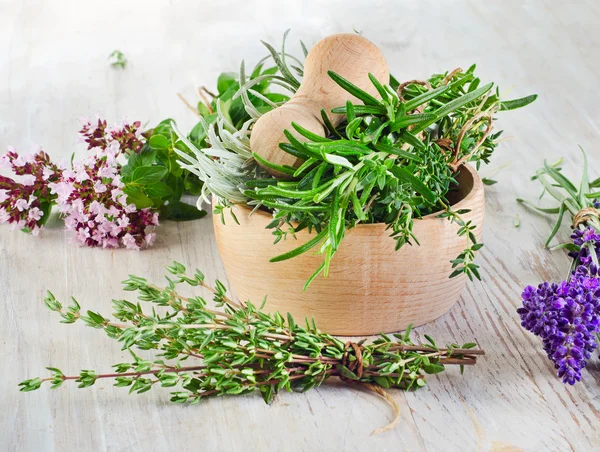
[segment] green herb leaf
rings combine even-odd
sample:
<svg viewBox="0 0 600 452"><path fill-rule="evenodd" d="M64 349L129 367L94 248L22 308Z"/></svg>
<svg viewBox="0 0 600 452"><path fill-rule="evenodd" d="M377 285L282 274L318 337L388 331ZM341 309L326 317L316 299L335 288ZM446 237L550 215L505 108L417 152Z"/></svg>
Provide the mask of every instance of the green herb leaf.
<svg viewBox="0 0 600 452"><path fill-rule="evenodd" d="M131 182L138 185L146 185L153 184L160 181L168 172L165 167L157 166L142 166L134 169L131 178Z"/></svg>
<svg viewBox="0 0 600 452"><path fill-rule="evenodd" d="M536 100L538 96L536 93L535 95L531 95L521 98L513 100L505 101L501 101L501 110L505 111L506 110L512 110L526 106L530 104Z"/></svg>
<svg viewBox="0 0 600 452"><path fill-rule="evenodd" d="M188 221L202 218L206 215L206 211L200 210L195 206L185 203L181 201L171 201L164 207L166 218L171 220L178 221Z"/></svg>
<svg viewBox="0 0 600 452"><path fill-rule="evenodd" d="M324 230L308 241L299 247L275 257L270 259L270 262L279 262L285 260L290 259L303 253L311 249L322 241L328 233L328 231Z"/></svg>
<svg viewBox="0 0 600 452"><path fill-rule="evenodd" d="M431 203L435 203L437 199L436 194L432 191L420 180L408 172L403 168L393 165L389 170L396 178L402 182L408 183L412 188L420 194Z"/></svg>
<svg viewBox="0 0 600 452"><path fill-rule="evenodd" d="M154 134L155 135L151 136L148 142L149 146L154 149L166 149L169 147L170 143L169 139L162 135Z"/></svg>
<svg viewBox="0 0 600 452"><path fill-rule="evenodd" d="M365 105L370 105L377 106L381 103L375 98L338 74L332 71L327 71L330 78L345 90L357 98L364 102Z"/></svg>

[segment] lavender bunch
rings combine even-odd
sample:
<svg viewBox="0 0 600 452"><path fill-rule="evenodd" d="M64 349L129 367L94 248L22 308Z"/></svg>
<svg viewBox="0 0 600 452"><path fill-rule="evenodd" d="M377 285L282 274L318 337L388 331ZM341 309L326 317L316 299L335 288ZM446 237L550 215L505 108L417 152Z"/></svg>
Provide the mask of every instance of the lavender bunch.
<svg viewBox="0 0 600 452"><path fill-rule="evenodd" d="M572 227L571 241L552 247L552 249L566 249L573 261L566 279L559 283L544 282L537 287L527 286L522 295L523 304L517 311L520 316L523 327L542 339L544 350L556 368L558 377L565 383L572 385L581 380L583 371L600 341L600 279L598 257L600 253L600 190L600 178L590 182L588 176L588 162L584 151L583 175L578 188L561 173L560 162L552 166L545 161L544 167L538 170L532 179L540 182L544 189L542 196L547 193L559 202L559 207L540 208L522 199L516 201L541 213L557 215L557 221L546 243L547 248L561 227L565 214L571 215Z"/></svg>

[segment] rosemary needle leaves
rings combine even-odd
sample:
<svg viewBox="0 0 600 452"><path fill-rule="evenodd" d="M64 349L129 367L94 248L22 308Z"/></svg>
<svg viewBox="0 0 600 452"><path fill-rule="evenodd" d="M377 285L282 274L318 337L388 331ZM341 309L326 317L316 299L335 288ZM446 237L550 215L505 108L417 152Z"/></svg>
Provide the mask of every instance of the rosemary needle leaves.
<svg viewBox="0 0 600 452"><path fill-rule="evenodd" d="M320 113L328 135L323 138L293 123L286 132L288 142L278 145L283 152L287 152L304 161L299 168L277 165L263 159L250 149L250 135L254 122L263 114L283 104L296 92L303 74L301 62L286 52L286 31L280 51L265 43L270 55L259 62L248 79L243 62L239 72L238 90L232 97L250 117L243 125L234 123L225 112L228 103L216 102L215 122L202 124L207 133L206 141L198 143L175 128L175 132L192 152L180 153L181 165L204 181L202 199L208 203L210 194L216 203L215 213L225 221L224 208L237 204L269 211L274 216L270 225L276 242L303 229L314 232L314 239L283 255L275 256L271 261L281 261L315 249L325 257L306 285L321 273L327 275L331 261L348 230L360 223L383 223L387 225L398 249L405 245L420 244L413 231L414 220L435 212L459 225L458 234L465 237L465 250L452 261L453 269L451 276L465 275L472 279L479 278L478 266L473 262L476 251L482 247L473 233L474 225L461 219L462 212L454 211L446 197L457 188L456 173L465 162L488 163L497 145L501 132L493 132L494 115L498 112L524 107L536 99L536 95L503 102L492 83L484 84L475 74L475 65L464 71L458 69L428 78L400 83L392 76L387 85L369 76L378 93L377 99L330 70L328 76L358 100ZM286 96L268 99L270 84L284 88ZM344 114L347 119L335 128L329 119L329 113ZM268 167L286 176L274 179L261 168ZM276 66L265 70L262 64L271 59Z"/></svg>
<svg viewBox="0 0 600 452"><path fill-rule="evenodd" d="M492 133L494 116L497 111L518 108L534 102L536 95L503 103L492 83L482 84L475 75L474 65L464 72L458 69L449 73L434 75L427 80L415 80L400 84L392 78L390 85L383 85L371 75L370 79L382 99L378 100L331 70L328 75L363 104L346 104L333 109L331 113L344 113L348 120L335 129L328 120L328 112L322 111L322 117L329 129L328 138L320 137L293 123L286 135L289 142L280 144L281 150L300 158L305 162L297 169L260 162L286 175L286 179L247 180L243 194L255 203L274 211L271 225L277 238L304 229L317 232L313 241L272 260L277 261L292 258L314 247L324 256L324 262L310 280L322 271L326 276L332 258L342 242L346 231L360 223L386 223L398 249L407 244L419 243L413 232L414 220L435 212L459 225L458 234L466 237L466 249L452 262L454 267L451 277L465 274L470 278L479 278L478 266L473 262L475 254L483 245L477 241L473 232L476 226L461 219L462 212L454 211L446 197L457 185L455 176L465 162L488 163L501 132Z"/></svg>

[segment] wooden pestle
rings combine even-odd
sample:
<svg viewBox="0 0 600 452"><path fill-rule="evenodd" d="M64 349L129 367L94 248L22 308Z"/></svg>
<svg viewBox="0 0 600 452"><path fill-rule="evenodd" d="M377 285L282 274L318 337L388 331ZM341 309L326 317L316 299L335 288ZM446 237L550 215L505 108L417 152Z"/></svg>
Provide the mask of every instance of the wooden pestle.
<svg viewBox="0 0 600 452"><path fill-rule="evenodd" d="M377 91L369 79L368 74L372 73L383 85L389 83L388 65L380 51L372 42L357 34L337 34L321 39L310 51L304 64L304 77L300 88L288 102L260 117L254 125L251 132L250 146L253 151L265 160L278 165L286 165L297 168L303 161L283 151L278 147L279 143L288 142L283 131L288 130L296 136L301 137L291 126L292 121L318 135L325 136L326 132L321 116L321 109L325 110L334 126L339 125L345 118L345 114L331 114L331 108L344 106L348 100L354 103L363 104L342 88L330 78L327 71L333 71L375 97L380 98ZM287 176L270 168L264 169L272 175L279 177Z"/></svg>

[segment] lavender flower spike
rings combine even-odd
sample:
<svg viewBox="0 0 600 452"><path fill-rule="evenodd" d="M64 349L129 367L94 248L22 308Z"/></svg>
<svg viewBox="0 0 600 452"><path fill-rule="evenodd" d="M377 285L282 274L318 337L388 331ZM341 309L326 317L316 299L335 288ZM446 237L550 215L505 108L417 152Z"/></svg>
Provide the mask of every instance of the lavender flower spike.
<svg viewBox="0 0 600 452"><path fill-rule="evenodd" d="M571 241L557 245L553 249L568 249L572 263L568 278L560 283L542 283L538 287L526 286L522 295L522 306L517 310L523 327L542 339L544 349L549 359L553 362L562 381L572 385L581 380L582 372L600 340L600 277L599 272L600 240L600 203L598 198L600 178L590 181L588 174L588 160L584 150L581 182L576 185L561 173L560 162L550 166L547 162L536 173L535 178L544 188L543 194L550 194L560 206L549 209L540 208L522 199L517 201L538 212L557 214L556 223L546 243L546 248L557 234L567 211L571 217Z"/></svg>
<svg viewBox="0 0 600 452"><path fill-rule="evenodd" d="M522 326L542 339L544 348L550 360L554 362L558 375L564 382L572 385L581 379L581 370L587 365L587 361L597 346L594 336L600 332L600 281L597 267L593 263L588 267L581 265L573 272L569 281L564 281L559 284L545 282L539 285L537 289L531 286L526 287L522 295L523 306L517 310L521 318Z"/></svg>

